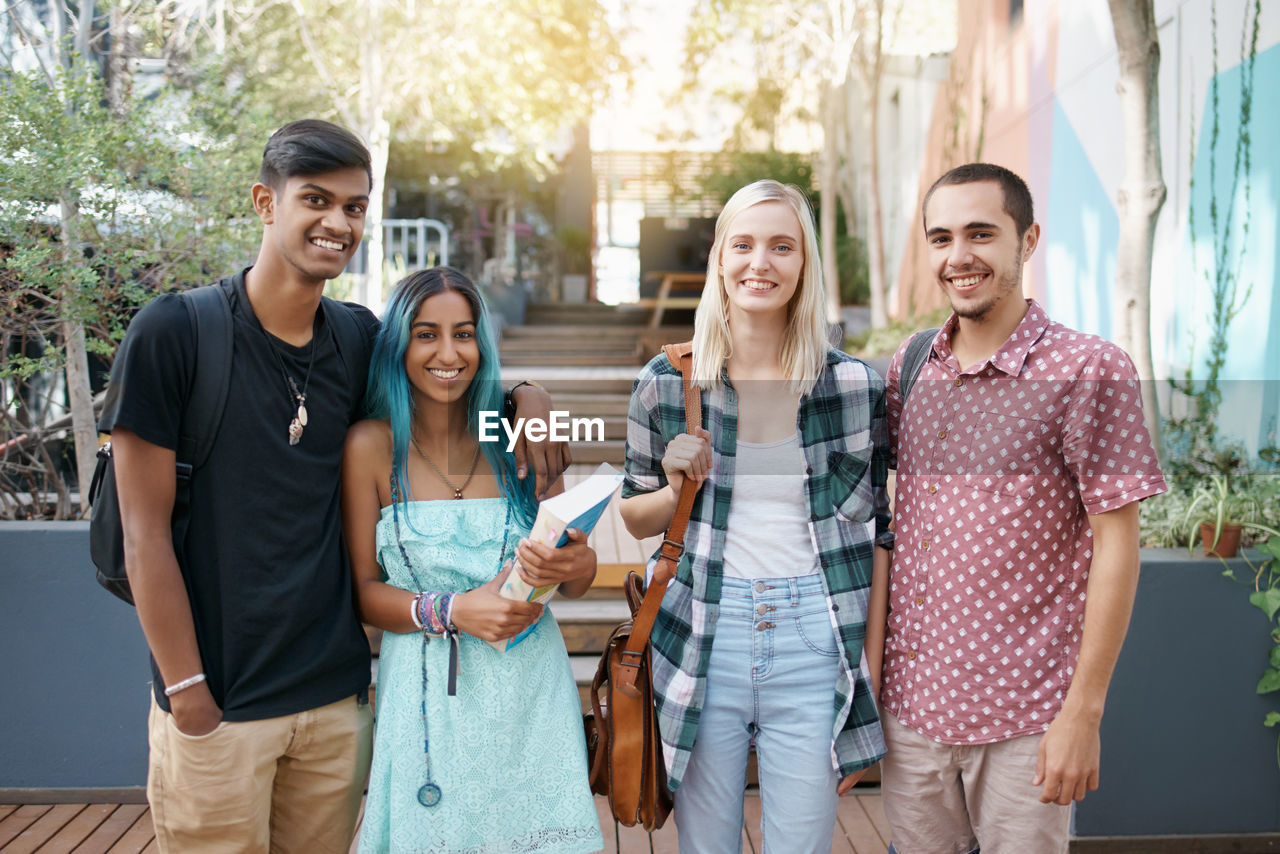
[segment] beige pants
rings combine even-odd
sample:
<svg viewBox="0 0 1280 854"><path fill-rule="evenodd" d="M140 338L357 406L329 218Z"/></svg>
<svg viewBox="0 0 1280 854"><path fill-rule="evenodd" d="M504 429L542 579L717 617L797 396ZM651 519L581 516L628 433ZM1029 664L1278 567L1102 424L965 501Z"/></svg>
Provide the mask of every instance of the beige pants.
<svg viewBox="0 0 1280 854"><path fill-rule="evenodd" d="M158 708L153 699L148 723L150 752L147 791L160 852L299 852L347 852L352 839L371 759L372 717L368 703L359 704L354 696L322 707L283 717L245 722L224 722L207 735L189 736L178 730L171 715Z"/></svg>
<svg viewBox="0 0 1280 854"><path fill-rule="evenodd" d="M1033 787L1040 733L984 745L951 745L938 743L900 724L892 714L882 711L882 723L888 752L882 764L883 803L897 854L966 854L979 846L983 854L1062 854L1068 852L1070 807L1039 802L1040 787Z"/></svg>

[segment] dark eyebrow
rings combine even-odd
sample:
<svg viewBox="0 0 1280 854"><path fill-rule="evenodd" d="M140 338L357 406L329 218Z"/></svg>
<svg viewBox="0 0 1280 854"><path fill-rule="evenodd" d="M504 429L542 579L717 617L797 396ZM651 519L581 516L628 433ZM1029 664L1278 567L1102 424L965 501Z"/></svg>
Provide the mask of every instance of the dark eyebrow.
<svg viewBox="0 0 1280 854"><path fill-rule="evenodd" d="M433 321L416 321L411 326L411 328L423 327L437 328L441 325ZM476 326L475 322L471 320L466 320L455 324L455 328L466 326Z"/></svg>
<svg viewBox="0 0 1280 854"><path fill-rule="evenodd" d="M961 228L962 231L975 231L979 230L996 231L1000 230L997 224L976 221L968 223ZM926 231L926 236L930 237L942 234L949 234L952 229L936 226Z"/></svg>
<svg viewBox="0 0 1280 854"><path fill-rule="evenodd" d="M331 198L335 195L332 191L319 185L309 183L299 186L299 191L317 192ZM362 194L351 197L349 201L368 201L370 196Z"/></svg>

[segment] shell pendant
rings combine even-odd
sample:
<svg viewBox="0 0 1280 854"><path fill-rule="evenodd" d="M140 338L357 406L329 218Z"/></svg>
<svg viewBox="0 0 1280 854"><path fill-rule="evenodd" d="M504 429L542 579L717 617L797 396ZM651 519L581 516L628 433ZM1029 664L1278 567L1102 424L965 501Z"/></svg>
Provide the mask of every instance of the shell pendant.
<svg viewBox="0 0 1280 854"><path fill-rule="evenodd" d="M305 405L300 403L296 413L289 425L288 431L289 443L291 446L298 445L303 434L303 431L308 422L308 414Z"/></svg>

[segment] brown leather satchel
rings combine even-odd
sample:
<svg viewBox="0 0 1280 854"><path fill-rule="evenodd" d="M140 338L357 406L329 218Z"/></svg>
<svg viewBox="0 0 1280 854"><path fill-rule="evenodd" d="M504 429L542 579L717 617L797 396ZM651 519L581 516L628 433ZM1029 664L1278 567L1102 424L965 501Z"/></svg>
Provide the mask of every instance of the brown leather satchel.
<svg viewBox="0 0 1280 854"><path fill-rule="evenodd" d="M633 618L615 628L601 657L591 688L592 712L585 717L591 789L597 794L606 795L615 821L627 826L639 824L651 832L664 824L672 808L652 687L649 638L669 581L674 577L683 549L683 541L698 485L686 483L664 540L651 583L646 591L641 577L632 571L624 584ZM666 356L682 373L687 433L701 426L700 392L690 385L692 343L665 345Z"/></svg>

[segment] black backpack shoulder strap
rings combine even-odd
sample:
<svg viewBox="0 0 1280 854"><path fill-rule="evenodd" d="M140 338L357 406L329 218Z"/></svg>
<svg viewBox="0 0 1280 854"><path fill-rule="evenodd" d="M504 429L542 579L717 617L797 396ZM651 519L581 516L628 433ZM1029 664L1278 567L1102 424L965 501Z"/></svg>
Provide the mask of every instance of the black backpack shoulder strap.
<svg viewBox="0 0 1280 854"><path fill-rule="evenodd" d="M899 385L901 399L905 402L929 355L932 343L941 328L932 328L915 333L908 343L901 368Z"/></svg>
<svg viewBox="0 0 1280 854"><path fill-rule="evenodd" d="M346 372L349 388L353 390L351 421L357 417L363 403L363 394L367 377L361 374L361 368L367 369L369 347L363 330L353 310L338 300L322 297L322 306L327 324L332 329L338 351Z"/></svg>
<svg viewBox="0 0 1280 854"><path fill-rule="evenodd" d="M196 343L195 372L188 402L182 421L180 445L177 456L179 464L189 466L186 474L205 463L210 453L221 422L229 390L233 347L233 321L230 305L221 282L188 290L182 294L187 309Z"/></svg>

